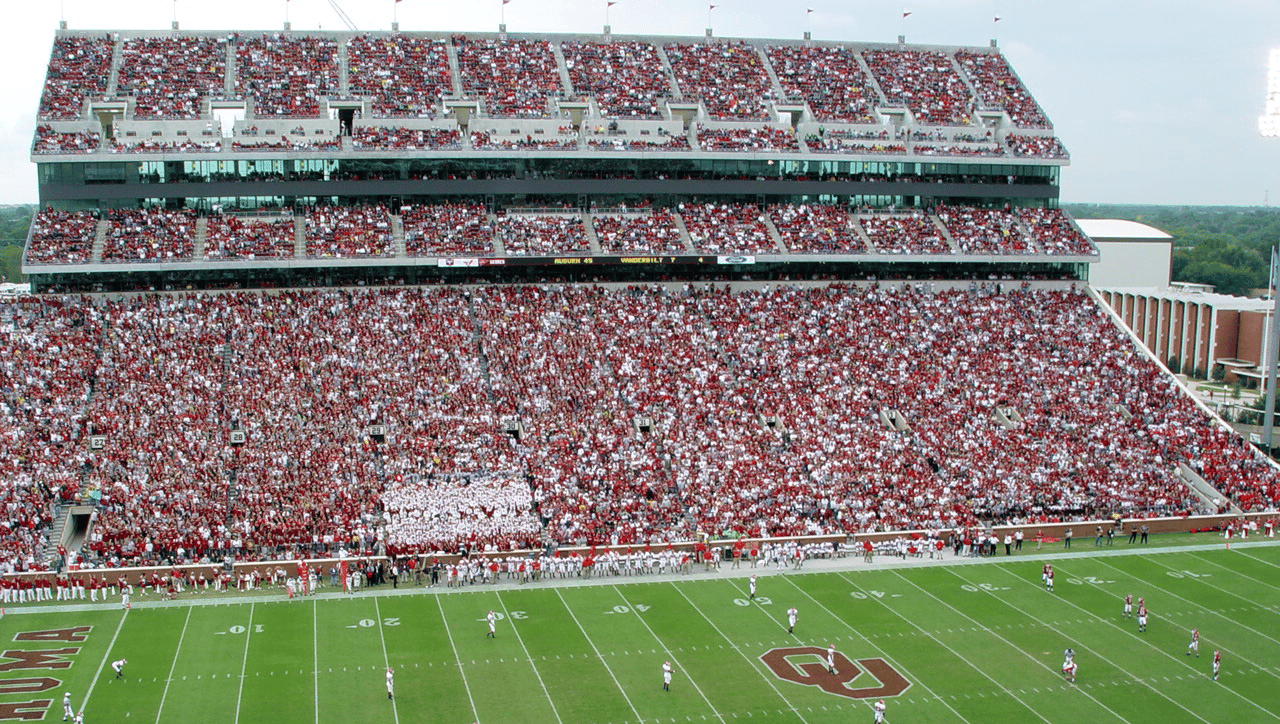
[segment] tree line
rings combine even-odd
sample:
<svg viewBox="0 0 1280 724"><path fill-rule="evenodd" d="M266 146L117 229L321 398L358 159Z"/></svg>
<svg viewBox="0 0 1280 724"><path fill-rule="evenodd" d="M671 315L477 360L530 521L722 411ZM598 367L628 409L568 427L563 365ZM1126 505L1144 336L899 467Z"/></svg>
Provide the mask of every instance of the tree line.
<svg viewBox="0 0 1280 724"><path fill-rule="evenodd" d="M1267 288L1271 248L1280 242L1280 209L1264 207L1152 206L1089 204L1063 205L1076 218L1093 219L1114 218L1140 222L1162 230L1173 237L1172 277L1174 281L1213 285L1219 293L1246 296L1253 290Z"/></svg>

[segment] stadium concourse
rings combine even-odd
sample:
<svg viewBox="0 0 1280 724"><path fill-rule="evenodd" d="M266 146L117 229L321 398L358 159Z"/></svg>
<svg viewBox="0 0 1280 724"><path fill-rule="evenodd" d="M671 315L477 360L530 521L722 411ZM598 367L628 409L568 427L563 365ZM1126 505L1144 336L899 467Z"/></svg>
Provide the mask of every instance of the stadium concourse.
<svg viewBox="0 0 1280 724"><path fill-rule="evenodd" d="M4 553L18 570L38 565L54 503L98 499L92 534L78 555L91 565L318 554L340 546L390 553L537 548L545 543L640 544L692 539L700 531L765 537L919 528L952 529L989 521L1180 515L1203 507L1177 470L1184 462L1247 511L1274 505L1280 492L1275 468L1215 421L1123 334L1092 298L1073 289L869 284L814 285L520 286L136 295L121 299L57 296L23 298L3 307L3 418L5 502L12 521L3 536ZM243 446L228 444L231 429L246 433ZM101 450L86 446L89 436L102 436Z"/></svg>

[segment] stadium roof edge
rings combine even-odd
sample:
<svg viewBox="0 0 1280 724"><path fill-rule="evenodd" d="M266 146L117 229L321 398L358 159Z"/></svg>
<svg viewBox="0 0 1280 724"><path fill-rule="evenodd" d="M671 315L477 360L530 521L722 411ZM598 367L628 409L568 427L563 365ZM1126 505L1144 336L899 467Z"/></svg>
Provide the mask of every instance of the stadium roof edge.
<svg viewBox="0 0 1280 724"><path fill-rule="evenodd" d="M1121 219L1083 219L1077 218L1076 222L1086 235L1095 239L1110 239L1117 240L1121 239L1155 241L1171 240L1173 237L1165 232L1144 223Z"/></svg>
<svg viewBox="0 0 1280 724"><path fill-rule="evenodd" d="M607 37L613 41L683 42L703 43L707 41L707 36L685 35L660 35L612 33L606 37L603 33L556 33L441 30L376 30L362 31L340 30L226 29L134 29L101 28L97 29L57 29L54 37L92 37L104 34L118 34L122 39L156 37L225 37L229 35L288 35L343 39L367 35L380 36L400 35L429 38L447 38L457 35L475 39L499 39L567 41L602 41ZM959 50L979 51L988 53L1000 50L989 45L929 44L823 39L805 40L801 38L752 38L721 36L712 36L712 42L741 42L751 45L812 45L818 47L851 47L893 50L908 47L912 49L951 52Z"/></svg>

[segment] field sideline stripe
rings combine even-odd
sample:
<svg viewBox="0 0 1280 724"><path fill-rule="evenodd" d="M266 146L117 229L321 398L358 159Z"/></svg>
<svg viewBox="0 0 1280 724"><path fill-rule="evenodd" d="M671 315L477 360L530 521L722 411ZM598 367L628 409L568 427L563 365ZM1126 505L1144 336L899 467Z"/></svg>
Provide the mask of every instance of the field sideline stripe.
<svg viewBox="0 0 1280 724"><path fill-rule="evenodd" d="M500 593L495 591L499 604L502 608L505 619L511 624L512 630L524 653L526 658L529 662L534 673L549 702L558 723L563 724L563 723L553 699L550 694L530 653L524 644L522 638L519 633L514 619L512 619Z"/></svg>
<svg viewBox="0 0 1280 724"><path fill-rule="evenodd" d="M1197 560L1201 561L1208 564L1229 572L1240 577L1250 580L1274 590L1280 591L1280 587L1276 586L1250 575L1245 574L1237 570L1198 555L1190 554ZM1268 611L1277 612L1276 607L1263 605L1256 602L1250 602Z"/></svg>
<svg viewBox="0 0 1280 724"><path fill-rule="evenodd" d="M727 636L721 630L674 582L669 583L712 627L736 652L746 660L749 664L767 683L790 709L795 712L802 722L808 722L798 708L781 692L771 678L760 671L758 660L753 659L745 654L737 644Z"/></svg>
<svg viewBox="0 0 1280 724"><path fill-rule="evenodd" d="M448 638L455 656L461 676L473 713L473 720L478 722L479 718L478 713L471 690L467 681L465 670L453 639L447 619L442 604L442 597L437 595L435 597L446 632Z"/></svg>
<svg viewBox="0 0 1280 724"><path fill-rule="evenodd" d="M1188 603L1219 618L1226 620L1260 637L1279 644L1277 640L1259 631L1236 620L1221 614L1207 607L1178 595L1146 579L1129 572L1116 568L1105 563L1101 563L1113 570L1139 580L1168 595ZM1258 664L1235 652L1220 646L1218 648L1226 650L1238 659L1264 671L1270 676L1280 679L1280 674L1275 673L1266 667ZM1252 604L1253 602L1236 594L1197 578L1196 581L1208 587ZM1151 561L1168 570L1177 572L1177 570L1157 561Z"/></svg>
<svg viewBox="0 0 1280 724"><path fill-rule="evenodd" d="M238 724L240 714L245 676L247 667L247 659L253 626L252 622L254 609L254 603L251 604L249 615L249 622L246 628L246 641L244 653L242 661L242 668L237 698L236 711L234 722Z"/></svg>
<svg viewBox="0 0 1280 724"><path fill-rule="evenodd" d="M869 639L841 617L837 615L808 592L793 581L790 576L783 575L779 577L816 604L820 608L859 637L886 660L891 661L895 667L913 678L928 694L941 703L962 721L969 723L970 721L939 696L918 677L910 673L909 669L896 660L883 649ZM874 706L871 702L865 701L868 707ZM799 640L798 636L794 637ZM772 614L768 615L772 618Z"/></svg>
<svg viewBox="0 0 1280 724"><path fill-rule="evenodd" d="M637 718L637 722L644 722L643 718L632 702L609 665L581 624L575 614L570 608L558 589L555 589L557 596L568 613L580 630L608 672L621 693ZM513 622L513 629L515 625Z"/></svg>
<svg viewBox="0 0 1280 724"><path fill-rule="evenodd" d="M704 700L715 716L722 722L726 721L725 717L714 706L696 682L692 675L679 661L675 655L656 634L618 587L614 584L612 587L629 609L649 632L656 642L662 647L666 653L686 675L694 688Z"/></svg>
<svg viewBox="0 0 1280 724"><path fill-rule="evenodd" d="M987 633L1003 641L1043 668L1054 674L1058 673L1031 654L980 622L939 598L899 573L895 572L897 576L939 603L979 626ZM1047 629L1063 635L1059 629L1035 616L1012 605L988 591L979 587L980 592L1021 614L1036 621ZM1138 682L1198 719L1209 724L1207 720L1148 684L1136 676L1129 674L1130 678ZM1077 690L1119 719L1127 721L1124 717L1085 691L1077 685ZM947 571L969 585L974 585L972 581L952 571ZM1097 655L1100 660L1107 660L1105 656L1086 646L1080 647ZM1116 667L1122 671L1122 667Z"/></svg>
<svg viewBox="0 0 1280 724"><path fill-rule="evenodd" d="M1123 633L1128 637L1138 641L1195 673L1202 676L1203 674L1181 658L1173 655L1144 638L1106 618L1099 615L1063 597L1055 597L1059 600L1080 611L1093 619L1103 623ZM1280 720L1280 717L1230 687L1224 686L1223 688L1250 704L1274 719ZM1003 567L998 569L1025 585L1029 585L1039 590L1039 585L1015 574ZM1113 595L1097 584L1085 581L1090 585L1103 591L1109 595ZM955 574L963 580L968 580Z"/></svg>
<svg viewBox="0 0 1280 724"><path fill-rule="evenodd" d="M1248 554L1248 553L1239 549L1246 546L1238 545L1232 550L1244 556L1268 566L1275 568L1280 568L1280 567L1273 563L1262 558Z"/></svg>
<svg viewBox="0 0 1280 724"><path fill-rule="evenodd" d="M314 700L316 724L319 724L320 717L319 708L318 657L318 603L313 597L313 674Z"/></svg>
<svg viewBox="0 0 1280 724"><path fill-rule="evenodd" d="M375 608L375 613L377 617L380 640L384 656L384 665L390 670L390 665L385 640L385 634L383 620L381 615L379 602L377 597L374 598ZM393 694L391 698L392 704L394 721L399 724L398 707Z"/></svg>
<svg viewBox="0 0 1280 724"><path fill-rule="evenodd" d="M191 615L193 609L189 607L181 634L175 652L168 677L167 677L157 713L156 719L156 723L159 724L165 702L167 697L167 693L174 674Z"/></svg>
<svg viewBox="0 0 1280 724"><path fill-rule="evenodd" d="M907 617L896 611L879 597L867 595L871 599L898 618L914 627L943 647L994 684L1042 720L1049 724L1050 720L1022 699L1018 695L988 674L982 667L978 666L947 644ZM866 589L858 585L842 573L840 577L864 594L866 594ZM922 683L921 685L929 692L929 688ZM936 694L930 693L937 698Z"/></svg>
<svg viewBox="0 0 1280 724"><path fill-rule="evenodd" d="M87 705L98 680L100 679L102 672L105 667L128 615L130 609L126 608L119 622L116 630L110 642L94 677L89 686L79 711L82 711Z"/></svg>

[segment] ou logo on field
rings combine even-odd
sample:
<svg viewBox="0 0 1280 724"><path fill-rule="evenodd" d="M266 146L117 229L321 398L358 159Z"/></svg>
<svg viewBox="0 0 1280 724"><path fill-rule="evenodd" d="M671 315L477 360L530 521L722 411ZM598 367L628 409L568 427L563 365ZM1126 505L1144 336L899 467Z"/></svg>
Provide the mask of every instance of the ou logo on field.
<svg viewBox="0 0 1280 724"><path fill-rule="evenodd" d="M775 675L787 681L806 686L816 686L828 693L855 699L870 699L899 696L912 685L900 673L884 660L879 658L858 659L856 665L841 653L837 652L834 660L837 673L831 674L825 665L827 650L819 647L775 648L759 657ZM863 677L864 672L869 675L861 687L851 687L853 683ZM801 662L790 660L799 656L809 660Z"/></svg>

